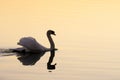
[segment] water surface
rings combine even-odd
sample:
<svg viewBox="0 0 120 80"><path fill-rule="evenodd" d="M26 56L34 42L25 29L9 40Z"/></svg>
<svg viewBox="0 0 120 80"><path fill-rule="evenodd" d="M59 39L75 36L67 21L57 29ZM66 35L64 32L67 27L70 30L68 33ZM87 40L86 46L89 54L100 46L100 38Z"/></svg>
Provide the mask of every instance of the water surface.
<svg viewBox="0 0 120 80"><path fill-rule="evenodd" d="M27 80L25 79L33 80L33 79L37 80L44 79L49 80L47 79L64 80L102 80L119 80L120 78L119 76L120 72L120 57L119 59L120 54L118 52L111 50L106 50L95 48L96 49L90 48L91 49L82 48L78 48L73 45L72 47L69 46L62 48L56 52L56 56L53 63L57 63L56 69L51 71L47 70L47 69L46 65L49 57L49 52L48 52L33 66L24 66L18 61L16 56L15 55L7 56L1 56L0 59L0 79L3 80Z"/></svg>

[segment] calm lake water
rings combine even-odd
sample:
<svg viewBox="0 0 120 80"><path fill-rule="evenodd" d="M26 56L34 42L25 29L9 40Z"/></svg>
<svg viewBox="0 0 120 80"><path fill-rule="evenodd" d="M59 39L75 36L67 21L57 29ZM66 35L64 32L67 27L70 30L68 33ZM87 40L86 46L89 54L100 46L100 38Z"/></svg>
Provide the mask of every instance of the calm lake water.
<svg viewBox="0 0 120 80"><path fill-rule="evenodd" d="M1 56L0 59L0 80L38 80L42 79L43 80L120 80L120 55L117 51L104 49L102 47L101 49L95 48L80 48L80 46L76 46L76 48L73 44L73 46L65 45L67 46L63 48L63 47L56 51L56 55L53 63L57 63L56 69L50 72L47 68L46 66L49 56L49 52L46 53L35 65L31 66L24 66L18 61L16 56L15 55L9 56Z"/></svg>
<svg viewBox="0 0 120 80"><path fill-rule="evenodd" d="M56 32L56 36L52 37L55 42L58 51L55 52L56 56L55 56L53 64L57 63L56 69L51 71L47 69L47 64L49 57L49 52L46 53L35 65L31 66L25 66L17 59L16 55L8 53L11 56L4 56L0 52L0 80L120 80L120 0L0 0L0 48L8 48L18 47L17 43L21 37L30 37L28 36L34 37L37 41L46 46L50 46L48 40L46 37L46 30L53 30Z"/></svg>

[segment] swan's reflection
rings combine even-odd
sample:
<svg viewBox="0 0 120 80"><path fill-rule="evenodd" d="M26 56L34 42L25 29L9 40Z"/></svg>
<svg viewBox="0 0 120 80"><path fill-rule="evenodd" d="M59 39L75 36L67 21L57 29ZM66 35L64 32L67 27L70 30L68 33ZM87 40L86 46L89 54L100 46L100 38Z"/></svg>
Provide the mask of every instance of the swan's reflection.
<svg viewBox="0 0 120 80"><path fill-rule="evenodd" d="M53 50L49 52L51 52L51 54L48 61L47 65L47 69L55 69L56 63L53 65L50 64L52 63L55 56L55 50Z"/></svg>
<svg viewBox="0 0 120 80"><path fill-rule="evenodd" d="M17 55L17 59L24 65L35 65L37 61L39 61L41 57L46 53L44 52L36 53L26 52L28 53L24 52L17 52L16 55ZM47 69L52 70L54 70L56 65L57 64L51 65L55 56L55 50L51 50L53 51L50 51L50 56L48 60L47 67ZM41 56L41 54L42 54L42 55Z"/></svg>
<svg viewBox="0 0 120 80"><path fill-rule="evenodd" d="M16 49L12 50L14 49L0 49L0 56L11 56L16 55L17 59L25 66L31 65L35 65L45 53L45 52L36 53L28 52L27 52L23 50L20 52L13 51ZM53 51L50 51L50 56L48 60L47 67L48 70L54 70L56 65L57 64L51 65L55 56L55 50L51 50ZM22 48L20 49L19 47L20 51Z"/></svg>
<svg viewBox="0 0 120 80"><path fill-rule="evenodd" d="M16 53L17 55L17 59L24 65L35 65L36 62L40 60L41 56L41 54L37 53L38 54L28 53Z"/></svg>

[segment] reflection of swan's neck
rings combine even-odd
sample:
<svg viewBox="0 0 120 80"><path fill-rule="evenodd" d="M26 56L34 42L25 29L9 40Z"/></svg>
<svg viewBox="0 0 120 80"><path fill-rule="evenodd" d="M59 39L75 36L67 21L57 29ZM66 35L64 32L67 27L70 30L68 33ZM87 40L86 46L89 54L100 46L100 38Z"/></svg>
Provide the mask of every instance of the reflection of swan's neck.
<svg viewBox="0 0 120 80"><path fill-rule="evenodd" d="M47 34L48 39L50 43L50 49L54 49L55 47L55 45L52 38L50 34Z"/></svg>

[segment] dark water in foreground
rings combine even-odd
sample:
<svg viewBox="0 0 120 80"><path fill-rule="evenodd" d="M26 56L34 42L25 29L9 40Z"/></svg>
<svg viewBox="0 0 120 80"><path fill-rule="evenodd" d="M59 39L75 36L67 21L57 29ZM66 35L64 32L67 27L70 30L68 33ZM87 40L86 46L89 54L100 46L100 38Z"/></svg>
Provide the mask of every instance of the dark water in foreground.
<svg viewBox="0 0 120 80"><path fill-rule="evenodd" d="M120 55L117 51L109 50L95 49L97 50L91 49L72 49L68 47L63 49L62 50L56 51L56 55L53 63L57 63L56 69L54 70L48 70L47 68L47 64L49 56L49 52L46 53L35 65L31 66L23 66L21 62L19 61L14 53L7 53L11 55L9 56L3 56L3 54L1 55L0 60L0 80L38 80L120 80Z"/></svg>

